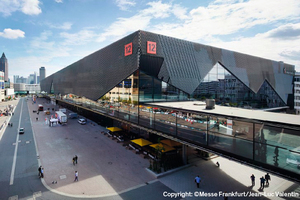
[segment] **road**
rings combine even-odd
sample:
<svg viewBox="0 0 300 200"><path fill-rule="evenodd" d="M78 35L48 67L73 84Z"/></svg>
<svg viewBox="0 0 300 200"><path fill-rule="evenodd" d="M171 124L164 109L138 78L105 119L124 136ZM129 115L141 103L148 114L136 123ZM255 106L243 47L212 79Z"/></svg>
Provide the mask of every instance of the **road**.
<svg viewBox="0 0 300 200"><path fill-rule="evenodd" d="M36 152L33 135L27 104L22 98L18 104L15 110L14 114L11 118L10 122L13 123L13 127L7 127L7 128L0 142L0 158L2 161L0 164L0 177L1 199L7 199L10 197L16 197L16 194L20 200L20 198L31 198L39 192L45 190L45 189L41 182L37 176L37 171L38 161L36 156ZM19 126L25 128L25 134L19 135L18 130Z"/></svg>
<svg viewBox="0 0 300 200"><path fill-rule="evenodd" d="M0 142L0 158L2 162L0 162L0 200L4 199L15 200L22 199L26 200L31 199L68 200L75 199L100 199L104 200L117 199L163 199L161 194L165 191L173 191L159 181L155 181L150 184L144 184L144 186L134 187L119 194L112 196L101 195L97 198L80 197L76 197L78 184L68 184L64 186L69 188L70 193L66 193L62 195L56 192L55 186L43 179L42 181L38 177L38 167L40 164L40 159L37 155L41 153L47 158L47 152L52 159L44 159L44 163L46 167L46 172L45 176L55 173L59 169L61 174L65 170L58 166L50 166L48 162L58 163L61 158L61 154L55 154L56 158L48 150L46 153L42 146L49 145L56 145L56 143L50 143L46 141L37 141L37 136L41 137L44 133L49 136L54 134L57 130L62 128L68 130L63 134L69 134L69 137L82 137L79 143L87 145L90 138L82 135L82 130L86 127L79 124L74 120L64 127L57 126L55 129L44 125L44 122L34 120L37 116L42 117L43 115L38 115L31 112L35 105L31 105L31 99L27 102L26 98L21 98L9 122L13 123L13 127L7 127ZM67 152L69 148L75 148L71 146L62 146L61 152ZM21 135L18 132L19 127L25 128L25 133ZM93 148L86 148L87 153L94 152ZM80 184L84 182L82 173ZM59 184L64 183L60 179ZM131 155L136 156L130 152L127 152ZM107 156L109 159L110 155L108 152ZM61 140L57 136L56 140ZM122 187L127 187L120 183ZM85 170L89 171L88 166ZM94 130L89 134L93 134ZM93 159L89 159L94 163ZM83 156L88 158L88 155ZM96 130L98 127L94 127ZM105 137L109 141L111 140ZM114 142L116 145L120 145Z"/></svg>

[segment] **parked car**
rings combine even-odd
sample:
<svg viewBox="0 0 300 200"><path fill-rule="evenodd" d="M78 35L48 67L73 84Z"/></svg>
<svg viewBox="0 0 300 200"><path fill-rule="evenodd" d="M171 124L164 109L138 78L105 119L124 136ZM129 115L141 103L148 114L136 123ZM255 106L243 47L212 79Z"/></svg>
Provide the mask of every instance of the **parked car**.
<svg viewBox="0 0 300 200"><path fill-rule="evenodd" d="M19 134L24 134L25 130L24 128L20 128L19 130Z"/></svg>
<svg viewBox="0 0 300 200"><path fill-rule="evenodd" d="M82 124L80 125L85 125L87 122L87 120L82 118L78 120L78 123Z"/></svg>
<svg viewBox="0 0 300 200"><path fill-rule="evenodd" d="M69 117L70 119L74 119L78 117L77 113L69 113Z"/></svg>

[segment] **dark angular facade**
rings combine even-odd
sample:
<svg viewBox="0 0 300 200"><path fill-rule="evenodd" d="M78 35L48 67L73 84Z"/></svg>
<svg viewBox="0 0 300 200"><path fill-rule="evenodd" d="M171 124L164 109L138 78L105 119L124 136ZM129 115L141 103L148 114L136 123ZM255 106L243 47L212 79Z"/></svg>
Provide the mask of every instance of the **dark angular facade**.
<svg viewBox="0 0 300 200"><path fill-rule="evenodd" d="M104 126L110 124L138 134L144 130L158 135L163 134L197 146L203 148L274 171L278 171L289 176L293 176L300 180L299 168L289 165L292 155L297 154L300 158L300 152L296 151L299 145L299 126L292 127L291 124L249 118L245 118L238 116L227 116L223 114L211 114L198 110L186 110L179 107L171 107L149 102L182 101L191 99L195 93L212 96L216 99L241 102L248 101L256 101L259 107L275 107L288 105L289 98L293 93L293 80L294 66L278 62L178 39L143 31L137 31L118 41L70 65L56 73L41 80L41 90L48 93L66 95L59 101L64 106L82 114L86 113L94 121Z"/></svg>
<svg viewBox="0 0 300 200"><path fill-rule="evenodd" d="M221 66L253 93L257 93L266 81L278 97L286 105L288 101L288 96L292 94L292 85L294 66L287 64L266 59L243 54L227 50L204 45L174 38L143 31L137 31L118 41L74 63L41 81L41 90L50 93L66 95L70 93L85 97L93 100L97 100L113 88L124 79L139 69L145 73L157 79L173 86L184 93L191 95L204 80L207 75L213 68L217 64Z"/></svg>

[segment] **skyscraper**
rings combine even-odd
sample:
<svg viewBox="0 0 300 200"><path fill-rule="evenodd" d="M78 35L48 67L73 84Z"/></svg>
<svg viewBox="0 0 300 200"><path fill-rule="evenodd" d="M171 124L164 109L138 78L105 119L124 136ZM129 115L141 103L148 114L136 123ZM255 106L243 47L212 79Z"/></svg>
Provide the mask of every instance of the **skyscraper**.
<svg viewBox="0 0 300 200"><path fill-rule="evenodd" d="M39 72L39 81L43 80L46 76L46 72L45 67L40 67Z"/></svg>
<svg viewBox="0 0 300 200"><path fill-rule="evenodd" d="M36 72L32 73L34 74L30 74L27 80L28 84L37 84L37 79Z"/></svg>
<svg viewBox="0 0 300 200"><path fill-rule="evenodd" d="M0 71L3 71L4 73L4 81L6 81L7 83L8 79L8 64L5 54L3 53L1 58L0 59Z"/></svg>

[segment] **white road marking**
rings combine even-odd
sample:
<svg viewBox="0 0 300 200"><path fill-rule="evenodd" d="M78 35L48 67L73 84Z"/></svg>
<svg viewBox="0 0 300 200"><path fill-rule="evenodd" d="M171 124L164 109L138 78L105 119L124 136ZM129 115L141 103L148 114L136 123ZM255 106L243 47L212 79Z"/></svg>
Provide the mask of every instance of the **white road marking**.
<svg viewBox="0 0 300 200"><path fill-rule="evenodd" d="M62 179L66 179L66 175L61 175L60 177L61 181Z"/></svg>
<svg viewBox="0 0 300 200"><path fill-rule="evenodd" d="M11 173L10 180L10 185L13 185L14 179L15 168L16 166L17 152L19 140L19 132L21 120L22 113L23 103L25 101L22 101L21 110L19 119L19 123L17 131L17 135L15 149L13 161Z"/></svg>

